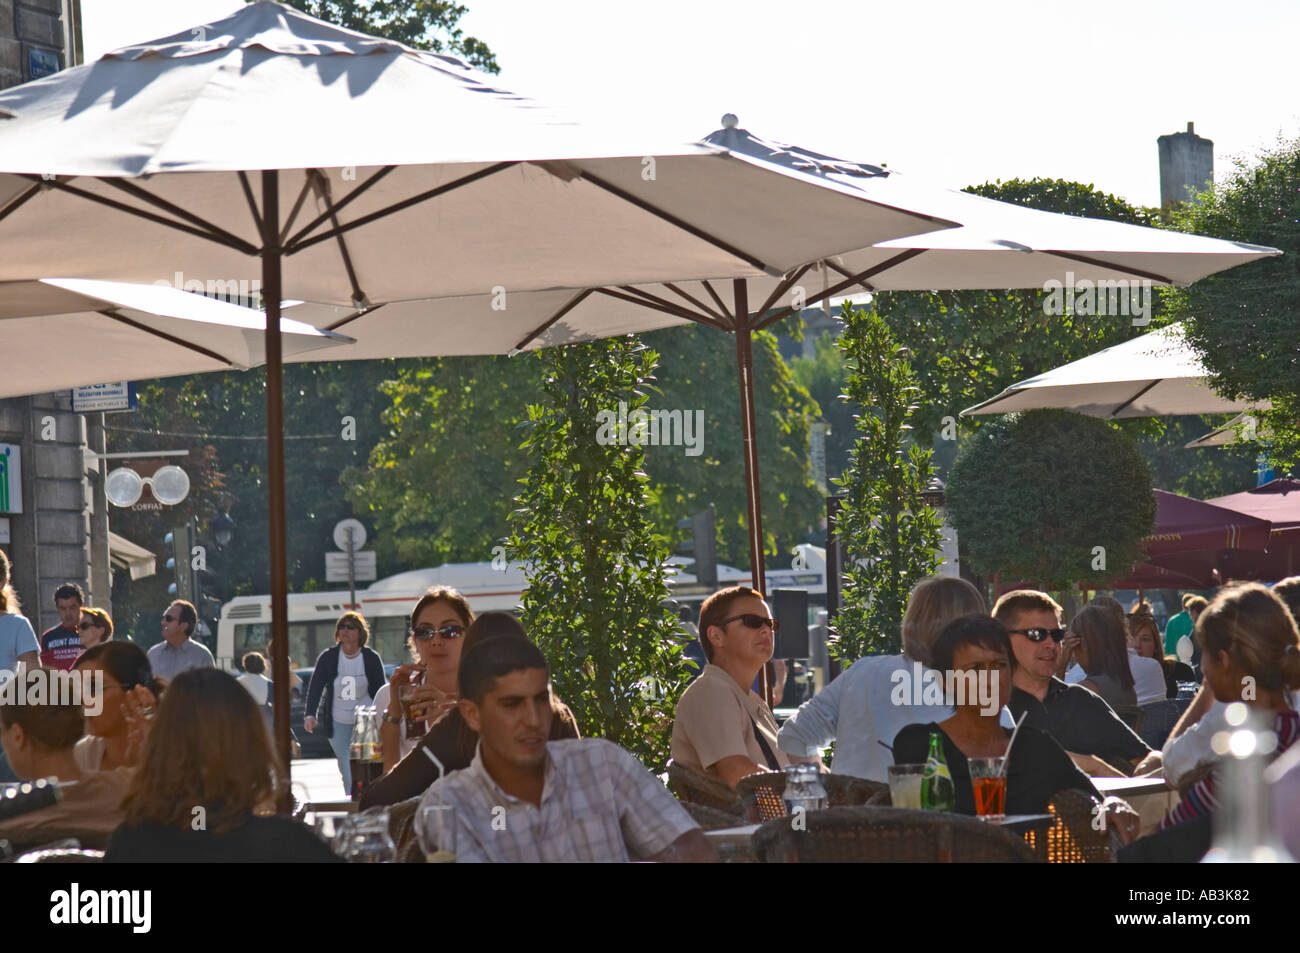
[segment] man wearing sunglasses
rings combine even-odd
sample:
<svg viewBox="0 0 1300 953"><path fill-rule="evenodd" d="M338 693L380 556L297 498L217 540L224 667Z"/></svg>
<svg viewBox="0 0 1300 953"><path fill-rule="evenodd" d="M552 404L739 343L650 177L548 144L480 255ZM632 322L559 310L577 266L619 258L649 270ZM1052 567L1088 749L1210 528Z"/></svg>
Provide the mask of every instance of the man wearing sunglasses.
<svg viewBox="0 0 1300 953"><path fill-rule="evenodd" d="M192 637L197 624L197 614L194 606L187 601L179 600L170 605L161 618L161 633L164 640L149 648L147 655L154 675L170 680L182 672L193 668L216 667L211 651Z"/></svg>
<svg viewBox="0 0 1300 953"><path fill-rule="evenodd" d="M702 603L699 622L699 636L708 664L682 695L676 711L671 742L672 758L679 764L720 779L734 789L741 778L757 772L782 769L790 759L777 745L778 724L767 704L750 688L763 665L773 656L775 624L767 604L755 589L736 585L716 592Z"/></svg>
<svg viewBox="0 0 1300 953"><path fill-rule="evenodd" d="M1016 590L999 597L992 614L1009 631L1016 664L1013 671L1013 690L1007 707L1017 722L1027 711L1026 724L1052 736L1086 772L1093 774L1114 775L1114 765L1131 765L1136 774L1159 768L1159 754L1153 752L1098 695L1079 685L1069 685L1054 676L1066 631L1061 627L1061 606L1042 591Z"/></svg>

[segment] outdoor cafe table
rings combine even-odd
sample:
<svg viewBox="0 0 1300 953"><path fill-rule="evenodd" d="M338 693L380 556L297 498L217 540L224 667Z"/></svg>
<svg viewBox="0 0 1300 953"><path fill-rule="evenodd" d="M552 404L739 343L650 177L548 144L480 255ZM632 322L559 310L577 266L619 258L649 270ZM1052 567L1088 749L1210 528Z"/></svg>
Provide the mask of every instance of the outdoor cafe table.
<svg viewBox="0 0 1300 953"><path fill-rule="evenodd" d="M1180 802L1179 794L1163 778L1155 777L1094 777L1090 779L1102 797L1113 796L1126 800L1140 816L1140 837L1152 833L1166 813Z"/></svg>

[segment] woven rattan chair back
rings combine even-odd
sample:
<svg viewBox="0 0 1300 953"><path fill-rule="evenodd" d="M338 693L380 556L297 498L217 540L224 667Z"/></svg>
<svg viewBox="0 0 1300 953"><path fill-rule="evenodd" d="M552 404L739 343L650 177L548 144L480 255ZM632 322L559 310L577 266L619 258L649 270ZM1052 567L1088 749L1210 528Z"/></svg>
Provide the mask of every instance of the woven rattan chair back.
<svg viewBox="0 0 1300 953"><path fill-rule="evenodd" d="M868 806L831 808L798 818L781 818L764 823L753 837L754 852L765 862L1032 862L1038 858L1020 836L971 817L954 814Z"/></svg>

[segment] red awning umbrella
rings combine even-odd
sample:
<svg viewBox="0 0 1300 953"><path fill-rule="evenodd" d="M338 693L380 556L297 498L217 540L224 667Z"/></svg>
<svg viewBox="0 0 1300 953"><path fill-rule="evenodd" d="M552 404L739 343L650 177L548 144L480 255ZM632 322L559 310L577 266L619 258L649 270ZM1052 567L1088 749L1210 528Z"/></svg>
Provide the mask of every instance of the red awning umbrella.
<svg viewBox="0 0 1300 953"><path fill-rule="evenodd" d="M1207 502L1271 521L1272 529L1266 548L1260 551L1230 553L1219 570L1225 580L1234 579L1274 581L1300 573L1300 479L1279 478L1250 490L1213 499Z"/></svg>

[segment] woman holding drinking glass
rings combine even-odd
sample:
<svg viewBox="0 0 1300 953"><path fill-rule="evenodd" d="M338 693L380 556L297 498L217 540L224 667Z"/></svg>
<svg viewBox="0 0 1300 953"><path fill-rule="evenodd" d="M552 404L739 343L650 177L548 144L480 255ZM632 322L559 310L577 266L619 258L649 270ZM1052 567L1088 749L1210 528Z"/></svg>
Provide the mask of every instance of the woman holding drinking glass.
<svg viewBox="0 0 1300 953"><path fill-rule="evenodd" d="M345 792L351 792L350 744L356 709L368 705L385 683L382 659L378 653L366 646L369 636L369 627L360 613L349 611L341 616L336 626L336 645L322 652L316 661L309 684L305 709L304 729L314 733L318 723L329 738L339 766Z"/></svg>
<svg viewBox="0 0 1300 953"><path fill-rule="evenodd" d="M415 748L431 724L456 705L458 694L457 675L464 634L475 619L465 598L453 588L438 587L428 590L417 602L410 616L410 633L407 643L412 660L397 667L388 683L375 696L375 709L383 713L381 732L384 772L388 773Z"/></svg>

